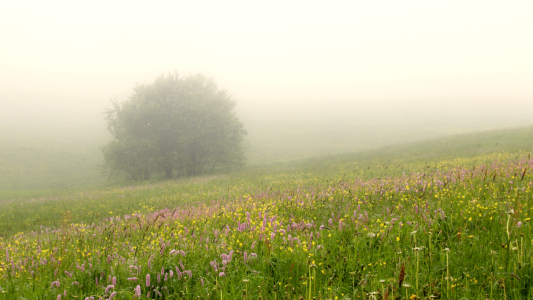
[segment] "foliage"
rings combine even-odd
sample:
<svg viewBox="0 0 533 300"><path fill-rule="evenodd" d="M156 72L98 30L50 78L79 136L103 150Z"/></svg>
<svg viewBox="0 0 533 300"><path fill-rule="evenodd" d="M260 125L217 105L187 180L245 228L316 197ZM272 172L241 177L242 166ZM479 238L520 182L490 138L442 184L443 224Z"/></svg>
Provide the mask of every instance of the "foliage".
<svg viewBox="0 0 533 300"><path fill-rule="evenodd" d="M19 207L40 212L41 224L54 224L52 228L31 226L37 230L0 237L0 299L22 297L29 299L78 299L88 297L122 299L142 298L197 299L407 299L457 299L461 298L524 299L532 296L533 252L531 218L533 211L533 160L527 151L492 151L482 145L475 145L484 151L451 152L447 149L421 151L421 143L409 150L365 153L360 160L346 157L310 161L301 165L281 165L269 170L260 169L216 177L206 177L97 191L50 199L29 199L24 203L2 202L0 222L40 224L13 208ZM440 151L448 153L446 157L433 155ZM5 219L10 215L19 216L15 219Z"/></svg>
<svg viewBox="0 0 533 300"><path fill-rule="evenodd" d="M243 137L246 133L234 112L235 103L225 91L218 88L213 80L201 75L180 77L176 74L161 75L152 84L136 86L134 93L125 103L113 102L113 108L107 111L108 128L114 139L102 149L104 155L106 169L113 175L122 175L133 180L147 180L151 175L164 173L167 179L177 175L193 176L220 167L239 166L244 162Z"/></svg>
<svg viewBox="0 0 533 300"><path fill-rule="evenodd" d="M40 232L20 233L0 242L0 300L16 295L31 299L54 299L61 294L65 299L86 297L124 299L138 298L233 299L344 299L397 299L478 297L522 299L532 297L533 249L529 241L532 231L530 220L533 207L533 159L527 156L515 161L480 165L475 168L454 167L365 180L351 176L340 182L323 182L292 188L278 188L202 201L146 214L135 213L111 217L99 223L72 224L69 211L60 216L61 227L54 229L43 228Z"/></svg>

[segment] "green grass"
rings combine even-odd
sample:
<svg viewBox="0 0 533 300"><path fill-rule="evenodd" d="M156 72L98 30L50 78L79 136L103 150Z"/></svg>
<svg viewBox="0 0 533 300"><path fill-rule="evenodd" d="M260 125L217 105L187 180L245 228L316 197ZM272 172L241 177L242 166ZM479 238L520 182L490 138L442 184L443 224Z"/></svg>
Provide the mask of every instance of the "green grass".
<svg viewBox="0 0 533 300"><path fill-rule="evenodd" d="M158 209L224 197L228 195L236 196L255 193L268 187L274 189L291 188L326 182L337 182L354 176L365 179L369 179L384 176L397 176L403 173L426 171L427 167L434 168L437 163L444 167L451 168L457 164L456 159L469 159L469 167L486 163L494 159L493 153L500 153L507 158L513 158L533 149L533 128L494 131L478 134L468 134L362 152L310 159L299 162L274 164L252 168L232 174L224 174L135 185L124 187L120 186L82 191L56 190L38 191L4 192L0 201L0 236L37 229L40 226L59 227L60 217L69 210L73 222L87 222L91 220L98 220L115 215L124 215L133 212L147 213Z"/></svg>
<svg viewBox="0 0 533 300"><path fill-rule="evenodd" d="M63 299L78 299L90 296L106 298L114 291L116 299L132 299L138 285L143 297L158 298L160 294L172 299L382 299L428 298L457 299L463 298L524 299L532 298L533 252L530 220L533 202L533 127L457 136L361 152L251 168L235 173L81 191L66 191L61 195L1 200L0 208L0 298L55 299L61 294ZM105 293L115 276L116 284ZM150 274L150 285L145 282Z"/></svg>

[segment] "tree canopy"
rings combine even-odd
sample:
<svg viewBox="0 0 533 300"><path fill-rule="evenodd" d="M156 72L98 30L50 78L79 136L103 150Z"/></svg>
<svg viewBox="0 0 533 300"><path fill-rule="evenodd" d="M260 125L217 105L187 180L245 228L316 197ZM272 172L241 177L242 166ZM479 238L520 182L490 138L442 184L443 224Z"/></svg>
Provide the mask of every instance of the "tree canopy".
<svg viewBox="0 0 533 300"><path fill-rule="evenodd" d="M102 147L105 162L104 166L111 176L121 176L134 180L145 180L154 175L163 175L167 178L178 176L191 176L212 171L217 168L229 168L242 166L244 159L243 139L246 132L234 111L235 103L225 90L219 89L214 81L200 74L182 77L175 73L160 76L151 84L137 85L131 97L122 103L113 100L113 108L106 111L106 118L109 130L113 138L106 146Z"/></svg>

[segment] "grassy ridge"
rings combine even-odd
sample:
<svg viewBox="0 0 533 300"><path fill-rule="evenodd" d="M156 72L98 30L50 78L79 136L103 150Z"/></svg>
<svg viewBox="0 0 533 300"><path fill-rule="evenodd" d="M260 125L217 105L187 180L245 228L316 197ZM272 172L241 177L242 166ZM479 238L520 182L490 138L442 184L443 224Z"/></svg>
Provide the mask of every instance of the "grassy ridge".
<svg viewBox="0 0 533 300"><path fill-rule="evenodd" d="M480 136L470 135L369 152L249 170L245 172L218 177L206 177L75 194L45 199L27 199L23 205L18 201L2 201L2 219L17 215L4 225L21 226L27 232L8 236L0 240L0 299L9 299L15 295L31 299L71 299L91 296L118 299L144 298L197 299L409 299L444 298L527 299L533 295L533 249L530 241L533 189L532 128L513 131L499 131Z"/></svg>

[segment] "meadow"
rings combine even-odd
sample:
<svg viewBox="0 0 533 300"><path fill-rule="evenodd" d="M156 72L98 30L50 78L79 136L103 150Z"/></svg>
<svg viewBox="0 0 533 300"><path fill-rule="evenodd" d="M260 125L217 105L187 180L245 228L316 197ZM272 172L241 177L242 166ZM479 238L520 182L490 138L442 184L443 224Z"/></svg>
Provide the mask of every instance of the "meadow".
<svg viewBox="0 0 533 300"><path fill-rule="evenodd" d="M533 201L533 127L450 137L359 152L252 168L236 173L79 191L68 191L56 196L12 198L0 201L0 299L321 299L533 299L533 244L530 221Z"/></svg>
<svg viewBox="0 0 533 300"><path fill-rule="evenodd" d="M530 126L533 115L533 101L506 101L504 106L501 102L488 100L466 102L447 99L439 101L407 100L396 103L372 100L357 102L330 99L326 101L295 101L239 99L236 112L247 130L247 167L268 171L271 165L288 164L312 158L320 160L325 156L373 150L384 147L468 133L472 133L497 129ZM39 105L28 99L5 103L0 110L0 200L6 199L64 195L77 191L89 191L109 186L108 178L98 171L104 157L99 148L110 141L106 126L103 113L112 103L93 99L77 104L69 99L51 97L40 99L44 102Z"/></svg>

